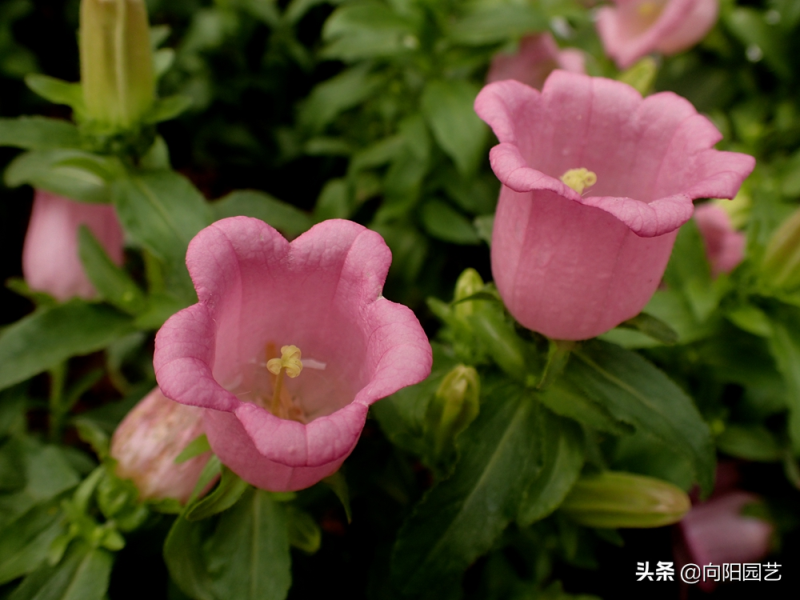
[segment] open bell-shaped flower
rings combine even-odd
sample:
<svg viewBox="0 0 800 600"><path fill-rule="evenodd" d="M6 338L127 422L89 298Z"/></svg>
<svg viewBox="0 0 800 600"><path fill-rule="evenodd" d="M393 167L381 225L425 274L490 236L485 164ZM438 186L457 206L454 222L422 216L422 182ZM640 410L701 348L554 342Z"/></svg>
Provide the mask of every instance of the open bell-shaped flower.
<svg viewBox="0 0 800 600"><path fill-rule="evenodd" d="M416 317L407 307L387 301L380 293L391 261L391 254L380 235L348 220L323 221L290 243L266 223L241 216L220 221L201 231L188 246L187 262L200 302L172 316L157 334L154 361L157 379L164 394L175 401L204 408L206 432L211 446L223 463L249 483L272 492L303 489L334 473L354 448L364 426L369 405L403 387L422 381L430 373L432 358L429 342Z"/></svg>
<svg viewBox="0 0 800 600"><path fill-rule="evenodd" d="M678 228L693 215L693 198L732 198L756 163L751 156L712 149L721 138L719 131L687 101L668 91L643 98L636 90L624 83L554 70L541 92L513 80L488 84L477 97L474 109L492 127L500 142L490 153L491 166L502 184L494 225L491 253L492 270L497 288L511 314L523 325L554 339L579 340L597 336L639 313L654 292L666 267Z"/></svg>
<svg viewBox="0 0 800 600"><path fill-rule="evenodd" d="M92 298L97 293L85 272L78 253L78 230L81 225L86 225L104 248L113 262L119 265L123 260L123 230L111 205L78 202L41 190L36 190L31 216L23 248L22 263L23 276L31 289L48 293L62 302L74 296Z"/></svg>
<svg viewBox="0 0 800 600"><path fill-rule="evenodd" d="M654 51L669 55L688 49L702 39L716 22L719 10L719 0L613 0L615 7L603 7L598 11L597 28L607 54L614 59L620 69L628 68L640 58Z"/></svg>

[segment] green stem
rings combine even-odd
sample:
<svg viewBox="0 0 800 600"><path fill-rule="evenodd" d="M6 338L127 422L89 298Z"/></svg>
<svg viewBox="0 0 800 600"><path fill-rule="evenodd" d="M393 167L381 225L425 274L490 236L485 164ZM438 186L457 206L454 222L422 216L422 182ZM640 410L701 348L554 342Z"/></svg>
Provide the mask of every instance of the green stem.
<svg viewBox="0 0 800 600"><path fill-rule="evenodd" d="M536 386L537 389L542 389L546 387L562 372L568 361L571 351L577 347L577 342L566 340L551 340L549 342L547 361L544 368L539 382Z"/></svg>
<svg viewBox="0 0 800 600"><path fill-rule="evenodd" d="M67 368L66 362L62 362L53 367L49 370L50 378L49 405L50 412L49 419L49 437L52 442L56 442L60 440L61 432L63 425L62 421L65 413L64 405L64 387L66 378Z"/></svg>

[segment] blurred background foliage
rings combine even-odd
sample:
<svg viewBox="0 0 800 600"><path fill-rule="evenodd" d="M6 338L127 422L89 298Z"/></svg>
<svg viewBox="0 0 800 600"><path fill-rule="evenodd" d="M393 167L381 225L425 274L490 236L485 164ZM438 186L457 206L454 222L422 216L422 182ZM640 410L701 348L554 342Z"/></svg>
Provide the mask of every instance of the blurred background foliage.
<svg viewBox="0 0 800 600"><path fill-rule="evenodd" d="M494 54L514 49L524 34L550 30L561 45L584 49L590 75L622 76L604 54L592 22L592 2L576 0L170 0L148 1L150 18L166 49L160 95L180 94L192 99L191 109L159 128L169 147L172 167L189 178L208 200L220 198L235 190L252 189L296 207L301 213L245 193L217 208L217 216L241 213L267 218L281 212L286 233L297 234L314 222L330 218L350 218L381 232L395 255L385 296L412 306L433 335L438 327L424 300L430 296L449 300L457 275L470 266L490 280L488 244L498 185L487 160L493 137L471 108ZM783 539L782 559L787 577L800 556L796 502L800 478L795 459L799 434L788 415L800 413L800 329L798 292L772 286L758 270L769 239L800 202L800 4L795 0L722 0L719 22L695 49L658 60L642 85L648 91L675 91L710 117L725 137L718 147L754 155L758 165L733 204L735 222L747 232L747 261L730 275L711 282L701 241L693 225L683 229L665 280L672 289L659 292L647 309L682 335L678 346L664 345L634 332L615 330L606 338L646 354L695 399L723 455L751 461L743 468L745 482L765 496ZM373 421L348 466L354 502L366 517L353 523L345 537L341 511L322 507L315 487L299 497L320 523L326 539L314 561L298 553L291 597L306 597L331 581L340 592L381 598L384 573L363 574L366 563L385 564L399 523L397 507L410 508L428 484L429 472L387 443ZM625 533L626 550L615 548L622 538L615 533L601 536L558 518L526 528L511 527L467 574L474 598L567 598L556 584L542 591L540 582L586 576L577 567L604 566L592 585L612 598L620 592L619 578L632 579L636 560L663 560L671 542L668 534ZM34 114L69 118L69 109L46 103L27 89L22 78L33 71L77 82L77 0L1 0L0 13L0 117ZM693 479L676 451L637 433L592 450L613 468L657 476L688 489ZM112 579L111 598L168 586L159 547L167 526L161 521L130 539ZM20 252L31 204L30 188L0 188L0 242L3 250L2 279L20 276ZM113 376L146 381L129 396L135 401L152 382L145 334L116 343L108 354ZM24 297L2 289L4 324L14 322L33 308ZM81 384L101 398L116 394L112 385L94 382ZM4 168L19 151L0 148L0 167ZM150 569L157 582L135 582L142 568ZM85 474L86 465L76 458L71 477ZM171 583L169 598L183 597ZM123 413L104 417L113 424Z"/></svg>

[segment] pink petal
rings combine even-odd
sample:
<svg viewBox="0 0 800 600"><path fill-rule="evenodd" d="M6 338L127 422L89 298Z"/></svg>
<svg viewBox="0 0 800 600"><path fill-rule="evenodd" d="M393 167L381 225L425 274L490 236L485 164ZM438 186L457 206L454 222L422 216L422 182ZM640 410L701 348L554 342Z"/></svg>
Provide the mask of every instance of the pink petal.
<svg viewBox="0 0 800 600"><path fill-rule="evenodd" d="M113 261L119 265L123 259L123 231L111 205L77 202L36 189L32 212L23 248L22 267L25 280L32 289L48 293L57 299L63 301L75 296L89 299L95 295L96 291L85 273L78 254L78 227L85 224L95 236Z"/></svg>

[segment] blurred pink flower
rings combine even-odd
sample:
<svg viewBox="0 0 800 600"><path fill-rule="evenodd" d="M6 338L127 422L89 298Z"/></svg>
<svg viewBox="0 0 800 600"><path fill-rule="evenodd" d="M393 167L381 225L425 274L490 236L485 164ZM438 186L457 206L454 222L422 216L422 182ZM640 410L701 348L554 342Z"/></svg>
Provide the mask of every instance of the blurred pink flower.
<svg viewBox="0 0 800 600"><path fill-rule="evenodd" d="M669 257L678 228L693 215L693 199L705 197L732 198L755 165L751 156L712 149L722 137L709 120L697 113L690 103L672 93L659 93L644 99L631 86L610 80L554 70L541 93L514 80L488 84L477 97L474 109L492 127L500 142L490 153L492 168L502 184L494 225L492 244L492 270L497 287L510 313L524 326L556 339L579 340L597 336L639 313L657 287ZM582 194L586 187L592 195Z"/></svg>
<svg viewBox="0 0 800 600"><path fill-rule="evenodd" d="M112 206L104 204L94 204L73 201L41 190L36 190L32 212L23 248L22 263L23 276L31 289L48 293L57 299L63 301L75 296L90 298L97 293L85 273L78 254L78 227L83 224L89 228L114 262L119 265L123 260L123 231Z"/></svg>
<svg viewBox="0 0 800 600"><path fill-rule="evenodd" d="M640 58L654 51L669 55L689 48L701 40L715 24L719 9L718 0L612 0L617 6L601 8L598 13L597 28L607 54L614 59L620 69L628 68Z"/></svg>
<svg viewBox="0 0 800 600"><path fill-rule="evenodd" d="M560 50L552 36L548 33L525 36L520 42L518 50L515 54L498 53L493 57L486 79L487 83L509 79L514 79L540 90L547 77L553 70L558 69L579 73L585 73L585 60L582 52L575 49Z"/></svg>
<svg viewBox="0 0 800 600"><path fill-rule="evenodd" d="M419 382L429 374L432 360L430 344L416 317L407 307L388 301L380 294L392 257L380 235L350 221L333 220L320 223L290 243L271 227L255 219L236 217L217 222L200 232L189 245L187 263L200 301L170 318L157 335L154 362L157 379L164 394L176 401L205 408L206 430L212 449L229 468L254 486L274 491L300 490L335 472L356 445L371 404L403 387Z"/></svg>
<svg viewBox="0 0 800 600"><path fill-rule="evenodd" d="M167 399L157 387L135 406L118 427L112 439L110 453L117 462L116 473L120 478L132 480L138 488L141 500L175 498L185 504L191 494L199 476L210 456L208 452L179 464L173 462L188 444L203 433L203 413L201 409L182 405Z"/></svg>
<svg viewBox="0 0 800 600"><path fill-rule="evenodd" d="M709 203L698 206L695 210L694 217L704 241L707 257L711 267L711 273L714 278L722 273L730 273L743 259L746 239L743 233L735 230L727 213L720 207Z"/></svg>
<svg viewBox="0 0 800 600"><path fill-rule="evenodd" d="M684 564L691 563L701 566L710 564L737 563L735 564L757 562L766 556L770 549L770 542L774 529L773 525L761 519L740 514L746 505L760 503L760 498L753 494L738 490L726 492L692 508L678 525L681 537L681 545L676 547L679 561ZM706 591L711 591L717 584L713 581L700 580L699 586Z"/></svg>

